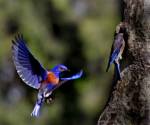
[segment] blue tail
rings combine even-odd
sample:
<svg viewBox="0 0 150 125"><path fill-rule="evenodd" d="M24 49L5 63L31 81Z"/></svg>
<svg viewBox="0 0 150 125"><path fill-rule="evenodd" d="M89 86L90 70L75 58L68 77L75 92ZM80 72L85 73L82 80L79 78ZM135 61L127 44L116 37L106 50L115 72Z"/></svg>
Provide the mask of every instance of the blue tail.
<svg viewBox="0 0 150 125"><path fill-rule="evenodd" d="M31 116L35 117L39 117L41 105L40 105L37 103L36 103L33 110L31 114Z"/></svg>
<svg viewBox="0 0 150 125"><path fill-rule="evenodd" d="M119 80L121 80L120 69L120 64L115 62L114 61L115 67L115 69L118 81Z"/></svg>
<svg viewBox="0 0 150 125"><path fill-rule="evenodd" d="M33 110L31 114L31 116L35 117L39 117L40 113L40 109L44 101L44 99L42 95L43 94L39 92L38 94L38 98L35 105Z"/></svg>

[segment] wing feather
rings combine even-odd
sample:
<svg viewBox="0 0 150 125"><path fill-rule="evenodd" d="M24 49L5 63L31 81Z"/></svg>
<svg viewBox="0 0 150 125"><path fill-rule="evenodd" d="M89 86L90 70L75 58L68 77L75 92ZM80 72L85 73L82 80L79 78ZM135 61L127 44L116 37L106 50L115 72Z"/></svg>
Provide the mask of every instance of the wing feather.
<svg viewBox="0 0 150 125"><path fill-rule="evenodd" d="M12 49L13 59L17 72L21 78L25 83L31 87L36 88L34 89L39 89L40 85L40 82L45 79L47 72L43 67L38 61L35 57L34 59L34 57L26 46L25 44L25 40L24 40L22 35L19 35L14 38L16 39L12 41L13 45L12 44Z"/></svg>

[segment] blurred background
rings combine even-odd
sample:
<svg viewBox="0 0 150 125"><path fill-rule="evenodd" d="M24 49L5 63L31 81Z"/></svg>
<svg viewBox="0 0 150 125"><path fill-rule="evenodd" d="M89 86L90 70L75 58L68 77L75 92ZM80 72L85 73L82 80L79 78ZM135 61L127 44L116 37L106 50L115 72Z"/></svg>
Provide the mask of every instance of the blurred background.
<svg viewBox="0 0 150 125"><path fill-rule="evenodd" d="M96 125L98 119L102 110L107 102L111 86L113 75L113 65L108 73L105 72L113 38L115 27L121 19L120 5L119 0L0 0L0 125L68 125ZM32 110L36 101L37 91L24 84L17 74L12 60L11 45L11 41L17 33L22 33L26 41L26 43L35 57L46 67L50 69L57 64L63 63L70 68L73 74L82 69L84 70L84 76L80 79L68 82L55 91L52 96L54 100L51 104L46 104L42 107L41 116L37 119L29 116Z"/></svg>

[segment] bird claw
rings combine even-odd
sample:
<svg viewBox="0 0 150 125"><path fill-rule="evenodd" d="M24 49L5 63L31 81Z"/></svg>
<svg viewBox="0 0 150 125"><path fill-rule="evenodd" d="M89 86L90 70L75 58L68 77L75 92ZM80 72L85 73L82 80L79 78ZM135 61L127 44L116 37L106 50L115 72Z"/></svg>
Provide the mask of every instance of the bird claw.
<svg viewBox="0 0 150 125"><path fill-rule="evenodd" d="M46 103L51 104L53 100L51 97L47 99L46 98Z"/></svg>

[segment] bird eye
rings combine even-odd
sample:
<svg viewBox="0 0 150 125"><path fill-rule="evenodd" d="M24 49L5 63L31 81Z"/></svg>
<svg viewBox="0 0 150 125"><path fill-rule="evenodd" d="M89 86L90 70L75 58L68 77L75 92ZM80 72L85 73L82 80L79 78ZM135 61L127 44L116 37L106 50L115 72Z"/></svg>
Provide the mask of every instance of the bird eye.
<svg viewBox="0 0 150 125"><path fill-rule="evenodd" d="M64 71L64 68L63 67L59 67L60 72L61 71Z"/></svg>

